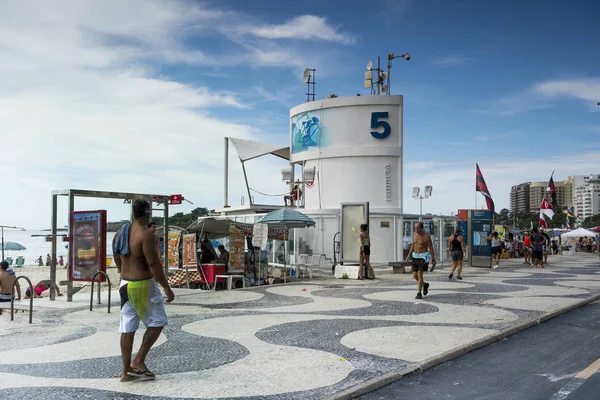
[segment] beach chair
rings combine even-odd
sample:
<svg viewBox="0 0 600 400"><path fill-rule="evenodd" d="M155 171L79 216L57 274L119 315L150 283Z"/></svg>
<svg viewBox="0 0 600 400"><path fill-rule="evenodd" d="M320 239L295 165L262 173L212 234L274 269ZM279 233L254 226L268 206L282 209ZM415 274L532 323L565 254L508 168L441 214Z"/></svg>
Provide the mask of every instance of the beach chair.
<svg viewBox="0 0 600 400"><path fill-rule="evenodd" d="M23 268L25 263L24 257L22 256L18 256L15 262L15 268Z"/></svg>
<svg viewBox="0 0 600 400"><path fill-rule="evenodd" d="M11 267L13 263L13 259L10 257L8 257L4 260L8 263L9 267Z"/></svg>

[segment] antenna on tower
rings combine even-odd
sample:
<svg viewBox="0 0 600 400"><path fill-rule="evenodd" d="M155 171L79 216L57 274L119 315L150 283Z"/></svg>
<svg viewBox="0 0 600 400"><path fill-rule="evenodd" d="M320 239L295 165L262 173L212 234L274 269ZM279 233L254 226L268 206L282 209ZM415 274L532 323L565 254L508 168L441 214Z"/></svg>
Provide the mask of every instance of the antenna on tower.
<svg viewBox="0 0 600 400"><path fill-rule="evenodd" d="M373 69L373 64L370 60L367 64L367 70L365 73L364 88L371 88L371 95L391 94L391 63L393 59L402 58L408 61L412 58L408 52L397 56L392 53L388 53L388 59L387 72L381 69L380 57L377 58L377 67Z"/></svg>
<svg viewBox="0 0 600 400"><path fill-rule="evenodd" d="M315 99L315 87L316 83L315 81L316 69L306 68L304 72L303 79L303 80L307 85L307 92L306 94L307 98L306 100L307 102L316 100ZM311 98L312 95L312 100Z"/></svg>

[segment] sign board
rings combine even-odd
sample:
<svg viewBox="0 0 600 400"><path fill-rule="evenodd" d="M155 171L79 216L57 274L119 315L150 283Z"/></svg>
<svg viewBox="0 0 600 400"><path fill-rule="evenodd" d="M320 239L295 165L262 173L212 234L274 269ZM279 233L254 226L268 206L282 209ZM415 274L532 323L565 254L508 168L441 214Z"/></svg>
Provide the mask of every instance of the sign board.
<svg viewBox="0 0 600 400"><path fill-rule="evenodd" d="M485 239L492 233L492 225L491 212L487 211L483 212L477 211L472 211L472 220L471 224L472 228L472 257L489 257L491 254L491 242Z"/></svg>
<svg viewBox="0 0 600 400"><path fill-rule="evenodd" d="M168 266L172 268L179 268L179 259L180 261L179 252L179 248L180 234L177 232L170 232L168 235L167 247L168 257Z"/></svg>
<svg viewBox="0 0 600 400"><path fill-rule="evenodd" d="M196 234L184 234L183 237L183 267L197 267L197 259L196 238Z"/></svg>
<svg viewBox="0 0 600 400"><path fill-rule="evenodd" d="M230 232L230 260L229 265L230 269L237 270L245 269L245 235L237 228L235 224L231 224L229 234Z"/></svg>
<svg viewBox="0 0 600 400"><path fill-rule="evenodd" d="M458 212L457 218L460 220L464 220L468 219L468 210L464 209L459 209Z"/></svg>
<svg viewBox="0 0 600 400"><path fill-rule="evenodd" d="M99 271L106 272L106 210L98 210L96 211L77 211L71 213L70 229L72 240L70 251L69 276L71 281L92 281L93 276ZM103 275L99 275L95 281L102 283L105 279Z"/></svg>
<svg viewBox="0 0 600 400"><path fill-rule="evenodd" d="M252 245L255 247L260 247L262 250L266 246L268 238L268 233L269 229L267 224L255 223L253 229Z"/></svg>
<svg viewBox="0 0 600 400"><path fill-rule="evenodd" d="M175 204L173 205L182 204L182 202L183 198L181 194L173 194L175 195L170 195L169 202L169 204Z"/></svg>

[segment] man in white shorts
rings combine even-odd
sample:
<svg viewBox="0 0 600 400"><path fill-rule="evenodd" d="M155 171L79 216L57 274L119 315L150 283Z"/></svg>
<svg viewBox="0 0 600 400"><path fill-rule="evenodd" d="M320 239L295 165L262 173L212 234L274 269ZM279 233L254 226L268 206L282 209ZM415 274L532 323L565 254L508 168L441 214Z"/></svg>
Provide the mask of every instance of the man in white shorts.
<svg viewBox="0 0 600 400"><path fill-rule="evenodd" d="M151 204L145 200L136 200L133 206L134 223L123 226L113 240L113 253L118 270L123 275L119 290L121 298L121 315L120 319L121 347L123 362L123 371L118 375L122 382L138 377L151 378L156 377L146 366L145 359L150 349L160 335L163 328L168 322L163 299L158 284L162 286L167 296L167 302L174 301L174 294L169 286L162 267L160 263L155 241L155 235L150 231L146 229L151 217ZM132 351L135 333L139 326L140 319L147 328L141 345L135 358L131 360Z"/></svg>

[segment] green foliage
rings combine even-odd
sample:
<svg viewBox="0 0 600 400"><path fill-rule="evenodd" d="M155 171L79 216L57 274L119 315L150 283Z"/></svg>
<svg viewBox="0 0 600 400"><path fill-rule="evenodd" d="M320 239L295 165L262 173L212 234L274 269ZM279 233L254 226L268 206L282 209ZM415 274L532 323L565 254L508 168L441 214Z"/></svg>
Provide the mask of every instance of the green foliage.
<svg viewBox="0 0 600 400"><path fill-rule="evenodd" d="M349 278L348 274L345 273L342 275L342 279L349 279Z"/></svg>
<svg viewBox="0 0 600 400"><path fill-rule="evenodd" d="M200 217L209 215L209 209L202 207L198 207L188 213L179 212L169 217L169 226L177 226L182 228L186 228L194 222ZM153 218L154 222L158 224L163 224L163 218Z"/></svg>
<svg viewBox="0 0 600 400"><path fill-rule="evenodd" d="M595 227L600 226L600 214L598 214L591 217L584 219L582 223L582 227L587 228L591 228Z"/></svg>

